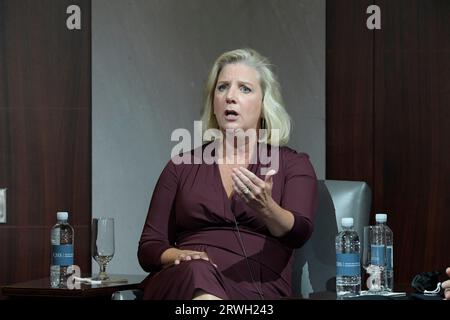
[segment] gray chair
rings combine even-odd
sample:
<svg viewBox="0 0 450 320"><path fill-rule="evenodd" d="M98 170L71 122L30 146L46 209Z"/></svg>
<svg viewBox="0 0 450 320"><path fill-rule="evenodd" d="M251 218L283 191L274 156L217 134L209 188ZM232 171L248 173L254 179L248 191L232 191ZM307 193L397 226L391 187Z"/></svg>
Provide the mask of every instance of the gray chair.
<svg viewBox="0 0 450 320"><path fill-rule="evenodd" d="M318 185L318 206L315 223L315 229L311 238L301 249L297 249L294 253L295 257L292 280L293 291L295 296L308 297L310 293L335 289L335 273L336 269L334 240L340 228L340 221L342 217L353 217L356 230L361 238L364 226L368 225L371 202L371 190L365 182L325 180L319 180ZM142 290L126 290L115 292L112 297L113 300L139 300L142 296Z"/></svg>
<svg viewBox="0 0 450 320"><path fill-rule="evenodd" d="M336 271L335 248L335 237L341 229L340 222L342 217L353 217L355 229L358 233L361 239L363 232L363 227L368 225L371 205L371 191L369 186L364 182L350 181L322 180L318 182L318 208L316 213L315 228L310 240L301 248L296 250L295 254L292 282L294 296L302 296L306 299L311 293L325 291L335 291L335 275Z"/></svg>

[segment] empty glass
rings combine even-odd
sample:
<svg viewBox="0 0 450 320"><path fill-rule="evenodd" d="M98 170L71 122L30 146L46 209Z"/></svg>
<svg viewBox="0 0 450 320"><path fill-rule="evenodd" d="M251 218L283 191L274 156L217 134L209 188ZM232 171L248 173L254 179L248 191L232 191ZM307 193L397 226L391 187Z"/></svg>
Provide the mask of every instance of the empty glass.
<svg viewBox="0 0 450 320"><path fill-rule="evenodd" d="M110 278L106 272L106 267L113 257L115 249L114 238L114 218L94 218L92 222L92 255L99 265L100 271L98 275L95 279L98 280L106 280Z"/></svg>

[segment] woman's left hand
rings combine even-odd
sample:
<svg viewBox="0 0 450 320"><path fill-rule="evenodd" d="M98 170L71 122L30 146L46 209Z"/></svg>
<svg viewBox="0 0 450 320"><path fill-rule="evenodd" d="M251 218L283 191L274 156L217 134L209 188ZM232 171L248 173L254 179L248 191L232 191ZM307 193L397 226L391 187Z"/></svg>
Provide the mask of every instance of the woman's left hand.
<svg viewBox="0 0 450 320"><path fill-rule="evenodd" d="M276 172L274 170L270 170L266 175L265 180L260 179L253 173L245 168L241 167L239 169L235 168L232 175L233 184L233 188L238 195L252 208L264 215L269 215L271 205L273 205L272 191L273 181L273 176Z"/></svg>

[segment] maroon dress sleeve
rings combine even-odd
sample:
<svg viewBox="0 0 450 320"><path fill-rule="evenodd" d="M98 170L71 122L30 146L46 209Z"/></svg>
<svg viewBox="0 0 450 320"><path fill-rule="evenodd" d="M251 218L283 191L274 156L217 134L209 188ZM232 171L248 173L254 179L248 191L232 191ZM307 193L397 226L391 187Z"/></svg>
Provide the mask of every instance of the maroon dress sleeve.
<svg viewBox="0 0 450 320"><path fill-rule="evenodd" d="M162 253L173 246L175 241L174 234L174 229L175 225L174 221L173 206L178 184L178 179L176 169L173 162L169 161L162 172L158 180L153 193L145 224L144 225L138 248L138 257L141 267L148 272L154 272L160 270L162 266L160 258Z"/></svg>
<svg viewBox="0 0 450 320"><path fill-rule="evenodd" d="M308 155L297 152L288 148L283 154L283 168L285 176L285 183L282 196L281 205L284 209L290 211L294 216L294 224L291 230L286 234L278 239L285 245L292 248L299 248L309 239L312 233L314 225L314 219L317 203L317 179L312 164L310 163Z"/></svg>

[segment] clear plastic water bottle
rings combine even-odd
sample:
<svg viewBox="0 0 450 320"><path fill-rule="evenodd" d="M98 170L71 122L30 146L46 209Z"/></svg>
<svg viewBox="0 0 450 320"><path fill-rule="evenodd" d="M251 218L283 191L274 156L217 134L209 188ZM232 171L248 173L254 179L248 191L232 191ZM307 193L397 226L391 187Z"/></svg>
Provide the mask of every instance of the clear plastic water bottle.
<svg viewBox="0 0 450 320"><path fill-rule="evenodd" d="M57 223L51 228L51 255L50 278L51 287L66 287L68 278L70 275L67 271L69 266L73 265L74 251L73 249L74 231L72 227L68 222L68 212L57 212Z"/></svg>
<svg viewBox="0 0 450 320"><path fill-rule="evenodd" d="M393 233L391 229L387 225L387 214L379 213L375 215L376 221L376 225L382 227L384 232L383 233L384 237L383 242L384 240L386 250L385 253L385 270L381 278L381 284L382 290L389 291L387 292L392 292L394 288L394 281L393 258Z"/></svg>
<svg viewBox="0 0 450 320"><path fill-rule="evenodd" d="M341 222L342 230L336 237L335 241L336 255L336 291L338 299L360 295L361 291L361 273L360 250L360 242L358 234L353 228L353 218L342 218Z"/></svg>

